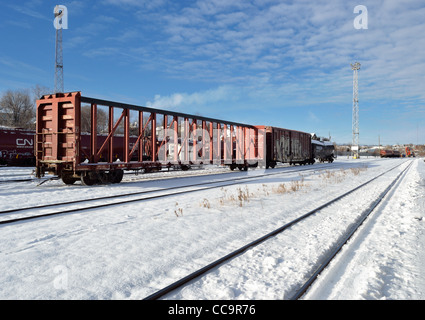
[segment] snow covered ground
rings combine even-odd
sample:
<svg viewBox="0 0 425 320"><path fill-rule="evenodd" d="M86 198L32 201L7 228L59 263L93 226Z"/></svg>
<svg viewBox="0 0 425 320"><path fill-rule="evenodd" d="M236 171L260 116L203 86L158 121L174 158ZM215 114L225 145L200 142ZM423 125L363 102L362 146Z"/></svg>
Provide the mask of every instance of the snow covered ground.
<svg viewBox="0 0 425 320"><path fill-rule="evenodd" d="M169 294L166 299L288 299L304 277L369 203L413 160L413 165L391 193L379 206L373 215L319 278L303 299L425 299L424 249L425 235L425 164L423 159L365 159L338 159L332 164L297 167L312 170L290 173L294 168L232 172L220 168L133 176L126 176L121 184L86 187L79 184L67 187L60 181L50 181L38 187L38 182L0 183L0 211L27 206L164 188L192 183L204 183L231 177L254 176L283 170L285 174L259 178L242 184L70 214L0 226L0 299L141 299L284 224L400 163L402 167L395 169L349 197L255 248L248 250L228 263L212 270L202 278L180 290ZM4 168L0 169L0 182L17 173L21 179L30 174L30 168ZM201 172L210 173L226 172L226 175L186 176ZM168 178L177 174L180 178L156 180L152 178ZM53 209L44 209L39 212L48 212Z"/></svg>

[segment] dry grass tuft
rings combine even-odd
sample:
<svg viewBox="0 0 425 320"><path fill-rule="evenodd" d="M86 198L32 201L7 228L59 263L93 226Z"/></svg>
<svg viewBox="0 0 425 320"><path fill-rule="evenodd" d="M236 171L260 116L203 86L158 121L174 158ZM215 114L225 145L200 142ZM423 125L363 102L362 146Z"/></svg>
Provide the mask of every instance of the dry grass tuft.
<svg viewBox="0 0 425 320"><path fill-rule="evenodd" d="M175 203L175 208L174 212L176 216L176 217L180 217L183 216L183 208L179 207L178 206L178 202Z"/></svg>

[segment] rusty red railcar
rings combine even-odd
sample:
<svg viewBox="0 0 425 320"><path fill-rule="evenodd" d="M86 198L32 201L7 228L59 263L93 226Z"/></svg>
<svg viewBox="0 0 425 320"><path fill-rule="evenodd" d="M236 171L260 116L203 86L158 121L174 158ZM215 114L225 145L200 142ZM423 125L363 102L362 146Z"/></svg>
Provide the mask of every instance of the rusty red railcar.
<svg viewBox="0 0 425 320"><path fill-rule="evenodd" d="M244 168L251 165L256 165L263 160L263 141L258 136L258 128L245 124L175 112L85 97L79 92L45 95L37 101L36 150L36 176L40 177L49 172L61 177L65 183L70 184L79 179L87 186L99 182L108 182L117 183L121 181L124 170L147 170L173 166L187 167L191 165L208 163L233 166ZM89 104L91 109L90 130L86 133L81 132L81 103ZM107 127L103 132L99 132L98 123L98 110L101 106L108 112ZM116 149L117 141L122 141L122 152L118 157ZM90 147L87 151L83 149L84 141L88 137Z"/></svg>

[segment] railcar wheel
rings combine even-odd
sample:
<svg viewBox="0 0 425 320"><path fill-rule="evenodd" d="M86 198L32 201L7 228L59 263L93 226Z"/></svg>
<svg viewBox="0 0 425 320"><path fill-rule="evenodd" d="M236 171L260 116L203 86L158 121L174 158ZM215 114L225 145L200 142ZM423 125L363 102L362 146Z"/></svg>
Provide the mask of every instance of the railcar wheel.
<svg viewBox="0 0 425 320"><path fill-rule="evenodd" d="M119 169L108 172L110 173L109 174L109 181L112 183L120 183L122 181L123 175L124 174L123 170Z"/></svg>
<svg viewBox="0 0 425 320"><path fill-rule="evenodd" d="M110 182L110 174L105 172L99 172L97 176L98 176L98 180L99 180L101 184L106 184Z"/></svg>
<svg viewBox="0 0 425 320"><path fill-rule="evenodd" d="M97 181L97 179L93 179L90 174L91 173L87 173L82 175L81 176L81 183L85 186L90 186L94 185Z"/></svg>
<svg viewBox="0 0 425 320"><path fill-rule="evenodd" d="M77 180L76 178L72 177L72 174L62 174L61 178L62 180L65 184L70 185L74 184Z"/></svg>

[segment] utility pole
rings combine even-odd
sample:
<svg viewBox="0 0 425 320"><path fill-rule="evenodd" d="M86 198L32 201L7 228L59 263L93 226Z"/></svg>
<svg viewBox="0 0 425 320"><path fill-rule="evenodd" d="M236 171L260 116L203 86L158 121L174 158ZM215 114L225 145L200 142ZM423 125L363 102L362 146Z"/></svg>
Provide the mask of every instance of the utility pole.
<svg viewBox="0 0 425 320"><path fill-rule="evenodd" d="M352 121L352 131L353 135L352 140L352 148L351 148L353 155L354 160L359 158L359 107L358 102L359 104L358 95L358 71L361 66L359 62L354 62L356 63L350 65L353 71L353 98Z"/></svg>
<svg viewBox="0 0 425 320"><path fill-rule="evenodd" d="M55 93L63 93L64 91L63 66L63 57L62 42L62 38L63 20L62 22L63 11L60 6L56 6L54 11L55 21L58 24L55 24L56 31L55 54Z"/></svg>

